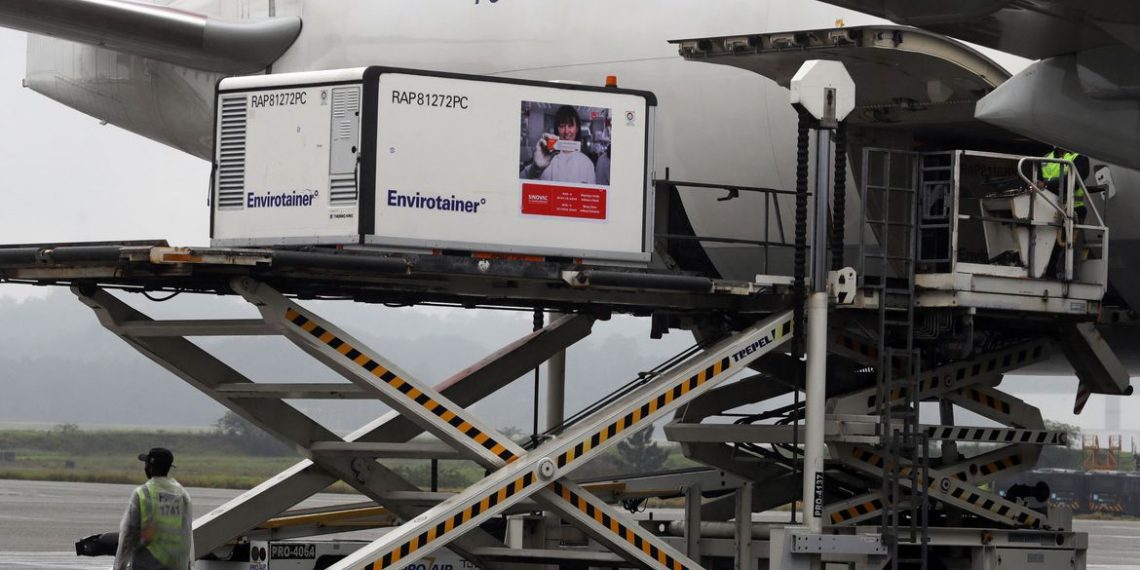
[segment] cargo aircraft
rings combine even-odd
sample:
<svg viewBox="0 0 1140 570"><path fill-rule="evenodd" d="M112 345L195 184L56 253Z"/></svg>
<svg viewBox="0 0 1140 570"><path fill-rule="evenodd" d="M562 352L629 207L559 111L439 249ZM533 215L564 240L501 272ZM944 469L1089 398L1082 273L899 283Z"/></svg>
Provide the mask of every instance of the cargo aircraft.
<svg viewBox="0 0 1140 570"><path fill-rule="evenodd" d="M675 194L693 234L724 239L699 241L698 251L666 251L681 269L694 269L730 279L747 279L771 269L745 241L768 241L771 218L761 213L767 201L741 187L789 190L795 186L797 118L784 87L810 49L812 56L843 59L857 74L860 103L848 121L850 155L858 157L862 148L883 146L902 150L980 148L1037 156L1055 144L1109 162L1118 192L1109 219L1129 222L1140 213L1140 195L1130 190L1140 182L1140 151L1140 6L1126 0L853 0L579 0L563 2L528 0L177 0L149 3L119 0L0 0L0 25L29 32L26 86L74 109L205 160L213 160L214 88L223 77L383 65L534 80L600 84L606 76L617 76L621 86L655 92L659 103L653 148L658 190ZM1123 306L1140 310L1140 226L1127 223L1112 225L1111 295ZM1128 370L1140 370L1140 325L1126 323L1101 329ZM722 37L721 48L770 52L753 66L695 63L712 51L710 37ZM948 36L1040 61L1013 75L978 50ZM738 188L730 191L679 193L683 180ZM858 191L848 200L847 219L857 220ZM850 180L859 181L858 159L850 161ZM789 230L792 217L786 210L778 229ZM1053 362L1052 371L1064 373L1068 365ZM1003 321L1001 327L1035 326ZM480 133L456 133L476 140Z"/></svg>
<svg viewBox="0 0 1140 570"><path fill-rule="evenodd" d="M827 3L802 0L577 0L569 3L528 0L171 0L148 3L123 0L0 0L0 25L29 32L26 86L64 105L205 160L212 160L214 85L225 76L383 65L538 80L600 84L607 75L617 75L622 86L655 92L659 100L655 147L657 178L783 189L794 187L796 118L783 85L793 71L777 59L768 77L736 67L688 62L669 41L706 37L790 32L769 40L793 49L809 39L799 31L834 29L838 38L866 23L884 41L870 93L881 92L882 102L862 109L862 124L893 129L852 141L853 147L903 140L913 146L914 128L929 133L923 144L960 149L979 142L1035 155L1056 144L1120 165L1113 173L1118 188L1109 223L1140 213L1139 174L1126 168L1140 167L1140 6L1117 0L831 0ZM707 194L681 197L696 235L758 240L754 195L721 201ZM1116 223L1112 228L1112 293L1126 306L1140 309L1140 226ZM715 272L729 278L749 278L757 273L754 252L731 242L705 243L702 252ZM1105 329L1118 354L1130 369L1140 370L1140 346L1130 325ZM1014 75L978 51L945 35L1039 61ZM917 51L949 63L950 70L911 59Z"/></svg>

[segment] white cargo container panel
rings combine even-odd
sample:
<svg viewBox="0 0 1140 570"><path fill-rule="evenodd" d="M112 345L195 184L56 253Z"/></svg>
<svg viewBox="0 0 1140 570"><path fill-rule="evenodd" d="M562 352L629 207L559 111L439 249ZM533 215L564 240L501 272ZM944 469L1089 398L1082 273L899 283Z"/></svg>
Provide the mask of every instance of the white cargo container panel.
<svg viewBox="0 0 1140 570"><path fill-rule="evenodd" d="M650 242L647 224L650 123L653 108L646 94L575 88L554 84L537 84L393 73L379 75L379 111L376 150L376 183L375 226L365 237L371 244L647 262ZM558 118L572 113L578 118L578 141L560 138ZM540 169L535 160L538 145L543 147L549 164Z"/></svg>
<svg viewBox="0 0 1140 570"><path fill-rule="evenodd" d="M217 105L212 236L214 245L265 245L355 243L359 235L359 213L358 168L362 91L360 71L347 70L296 75L304 77L266 76L225 80L220 84Z"/></svg>
<svg viewBox="0 0 1140 570"><path fill-rule="evenodd" d="M219 84L212 234L214 246L278 246L358 243L396 251L455 251L581 259L644 264L651 257L651 141L655 101L652 94L634 91L372 67L368 68L225 79Z"/></svg>

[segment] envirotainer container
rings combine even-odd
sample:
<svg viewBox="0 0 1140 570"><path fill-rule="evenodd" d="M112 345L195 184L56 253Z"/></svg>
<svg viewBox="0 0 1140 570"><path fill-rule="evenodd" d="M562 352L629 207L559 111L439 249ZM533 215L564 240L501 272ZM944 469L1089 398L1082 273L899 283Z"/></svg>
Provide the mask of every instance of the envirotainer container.
<svg viewBox="0 0 1140 570"><path fill-rule="evenodd" d="M377 67L226 78L218 83L211 230L212 246L364 245L392 251L469 252L578 259L645 265L652 251L652 129L656 102L652 93L611 88Z"/></svg>

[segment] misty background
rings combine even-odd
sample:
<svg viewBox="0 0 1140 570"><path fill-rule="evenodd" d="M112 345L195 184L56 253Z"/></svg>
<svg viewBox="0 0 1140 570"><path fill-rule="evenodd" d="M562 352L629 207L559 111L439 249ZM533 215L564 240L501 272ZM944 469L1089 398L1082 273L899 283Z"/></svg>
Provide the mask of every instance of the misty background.
<svg viewBox="0 0 1140 570"><path fill-rule="evenodd" d="M41 298L0 298L0 321L22 325L0 328L0 370L4 370L3 394L0 398L0 423L38 424L73 423L83 426L205 427L214 423L226 410L136 351L100 325L92 312L66 289L60 288ZM335 323L419 380L434 385L532 330L532 314L528 312L426 308L398 308L333 301L303 302L306 307ZM677 331L656 342L648 338L649 319L622 317L595 323L593 334L568 350L567 411L574 412L692 344L691 335ZM193 341L255 381L264 382L348 382L281 337L211 337ZM138 295L118 292L117 296L155 318L258 318L255 308L239 298L187 294L159 304ZM517 427L531 433L534 377L529 374L472 408L494 427ZM349 400L322 400L293 403L313 418L340 432L354 429L388 410L379 403Z"/></svg>

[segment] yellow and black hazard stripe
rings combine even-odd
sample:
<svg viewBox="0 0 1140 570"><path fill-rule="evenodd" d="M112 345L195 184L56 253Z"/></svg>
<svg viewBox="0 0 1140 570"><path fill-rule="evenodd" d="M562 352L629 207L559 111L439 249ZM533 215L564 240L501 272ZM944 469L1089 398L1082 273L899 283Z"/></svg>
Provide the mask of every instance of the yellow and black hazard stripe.
<svg viewBox="0 0 1140 570"><path fill-rule="evenodd" d="M1015 511L1008 503L990 496L983 495L969 491L961 487L956 487L949 494L954 498L984 510L994 513L1023 527L1032 528L1038 528L1042 525L1040 519L1023 510Z"/></svg>
<svg viewBox="0 0 1140 570"><path fill-rule="evenodd" d="M327 330L294 309L290 308L286 310L286 320L304 332L336 351L346 359L397 390L416 404L429 411L458 431L508 463L518 458L503 445L486 433L469 423L460 415L366 355L333 333Z"/></svg>
<svg viewBox="0 0 1140 570"><path fill-rule="evenodd" d="M1024 463L1024 459L1021 454L1015 454L978 466L973 466L981 475L987 477L998 474L1003 471L1016 467ZM969 472L966 468L948 475L950 478L965 482L969 481Z"/></svg>
<svg viewBox="0 0 1140 570"><path fill-rule="evenodd" d="M451 532L456 528L470 521L483 512L493 507L534 484L537 480L533 472L528 472L508 484L486 495L479 501L423 532L394 547L375 561L365 566L366 570L381 570L390 567L442 536Z"/></svg>
<svg viewBox="0 0 1140 570"><path fill-rule="evenodd" d="M1097 502L1090 505L1090 510L1094 512L1116 513L1120 513L1124 512L1124 506L1119 503L1113 503Z"/></svg>
<svg viewBox="0 0 1140 570"><path fill-rule="evenodd" d="M942 426L929 426L926 430L929 439L940 440L974 441L992 443L1015 443L1050 444L1060 445L1066 443L1066 436L1064 432L1056 431L1019 429L1013 428L989 428Z"/></svg>
<svg viewBox="0 0 1140 570"><path fill-rule="evenodd" d="M979 466L978 469L982 475L987 477L1020 465L1024 462L1020 454L1013 455L985 464Z"/></svg>
<svg viewBox="0 0 1140 570"><path fill-rule="evenodd" d="M858 460L871 465L876 468L881 469L884 463L882 456L863 448L855 447L851 449L853 457Z"/></svg>
<svg viewBox="0 0 1140 570"><path fill-rule="evenodd" d="M875 513L883 509L884 504L880 497L875 497L872 499L844 508L838 509L830 514L830 519L833 525L840 525L859 517Z"/></svg>
<svg viewBox="0 0 1140 570"><path fill-rule="evenodd" d="M855 337L842 333L838 333L833 340L833 347L845 349L857 360L861 360L874 364L879 362L879 351L877 346ZM907 359L903 357L892 357L892 366L897 372L906 373Z"/></svg>
<svg viewBox="0 0 1140 570"><path fill-rule="evenodd" d="M957 486L949 493L953 498L993 513L1020 526L1031 528L1039 528L1042 520L1022 510L1015 511L1010 503L1001 499L968 491L961 486ZM883 456L865 449L857 448L852 448L852 456L856 459L883 471L885 463ZM941 476L930 477L929 489L936 491ZM912 466L902 466L899 474L904 478L911 476ZM990 466L1005 462L1014 457L1017 462L1021 461L1020 456L1012 456L992 463ZM965 482L965 471L951 476ZM921 476L917 476L919 486L926 484ZM836 516L832 514L833 521Z"/></svg>
<svg viewBox="0 0 1140 570"><path fill-rule="evenodd" d="M950 365L950 371L932 373L921 379L919 383L920 397L924 397L938 388L940 379L946 377L953 378L954 384L973 379L984 375L991 374L1014 368L1019 368L1044 357L1045 342L1040 342L1032 346L995 353L991 357L980 360L963 362L956 365ZM893 389L890 396L890 402L903 400L909 395L909 391L905 386ZM877 401L877 395L870 395L868 399L868 408L875 409Z"/></svg>
<svg viewBox="0 0 1140 570"><path fill-rule="evenodd" d="M939 377L935 374L919 381L919 392L920 396L934 390L939 384ZM903 401L911 393L908 387L903 386L894 388L891 392L889 402ZM874 409L878 400L878 394L871 394L868 398L867 404L868 408Z"/></svg>
<svg viewBox="0 0 1140 570"><path fill-rule="evenodd" d="M1007 415L1011 412L1011 407L1008 402L995 396L991 393L985 392L977 388L960 389L958 393L970 400Z"/></svg>
<svg viewBox="0 0 1140 570"><path fill-rule="evenodd" d="M877 469L884 470L892 468L896 465L895 463L887 462L883 456L879 454L863 448L856 447L852 449L852 456L856 459L872 466ZM901 465L898 470L900 477L907 479L911 478L913 469L910 465ZM914 473L914 480L919 485L925 485L925 480L921 474Z"/></svg>
<svg viewBox="0 0 1140 570"><path fill-rule="evenodd" d="M552 486L553 491L574 507L621 539L647 555L669 570L694 570L658 547L650 541L646 540L640 535L641 529L632 528L612 517L604 510L597 508L584 498L556 481Z"/></svg>
<svg viewBox="0 0 1140 570"><path fill-rule="evenodd" d="M730 367L730 357L725 357L705 369L659 394L645 403L579 442L574 447L558 455L557 466L562 467L580 457L585 453L642 421L662 408L721 374Z"/></svg>
<svg viewBox="0 0 1140 570"><path fill-rule="evenodd" d="M643 421L654 417L656 412L727 371L731 368L732 356L722 358L693 376L678 381L644 404L580 441L573 447L558 456L557 465L562 467L586 455L592 449ZM385 569L407 557L486 511L541 482L537 481L533 472L529 472L496 490L484 493L479 501L424 532L391 548L367 567L371 570ZM335 336L323 331L295 311L289 314L290 321L348 357L352 350L333 345ZM791 320L773 328L757 342L759 347L763 346L766 337L769 344L792 333ZM621 534L624 540L629 540L656 559L662 554L656 546L632 532ZM373 369L368 369L368 357L358 354L350 360L394 386L393 381L385 378L378 364L373 363ZM604 514L579 496L574 505L596 519ZM384 371L392 378L399 379L392 372ZM684 566L674 567L670 570L685 570ZM674 559L672 565L680 563Z"/></svg>
<svg viewBox="0 0 1140 570"><path fill-rule="evenodd" d="M1047 504L1051 508L1070 508L1076 511L1081 509L1080 501L1074 499L1068 500L1049 500Z"/></svg>
<svg viewBox="0 0 1140 570"><path fill-rule="evenodd" d="M560 454L556 463L560 468L575 460L608 440L638 424L655 412L719 376L731 367L731 356L726 356L708 367L658 394L627 414L580 441L572 448ZM792 332L792 324L789 320L781 326L770 330L767 337L774 341L783 338Z"/></svg>
<svg viewBox="0 0 1140 570"><path fill-rule="evenodd" d="M867 361L874 362L878 361L878 347L849 335L839 334L834 337L834 344L862 357Z"/></svg>

